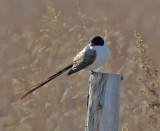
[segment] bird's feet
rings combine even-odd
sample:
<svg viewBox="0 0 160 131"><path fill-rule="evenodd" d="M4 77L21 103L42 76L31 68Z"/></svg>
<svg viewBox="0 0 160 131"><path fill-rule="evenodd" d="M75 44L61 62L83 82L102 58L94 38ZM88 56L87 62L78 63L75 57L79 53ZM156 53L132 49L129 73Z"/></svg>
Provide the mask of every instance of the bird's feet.
<svg viewBox="0 0 160 131"><path fill-rule="evenodd" d="M94 74L95 72L91 70L91 74Z"/></svg>

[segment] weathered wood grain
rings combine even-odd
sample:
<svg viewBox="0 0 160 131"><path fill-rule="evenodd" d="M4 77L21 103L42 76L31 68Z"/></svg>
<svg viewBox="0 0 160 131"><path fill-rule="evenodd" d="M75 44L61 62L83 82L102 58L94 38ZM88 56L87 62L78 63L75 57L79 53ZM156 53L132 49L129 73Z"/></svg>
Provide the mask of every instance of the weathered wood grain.
<svg viewBox="0 0 160 131"><path fill-rule="evenodd" d="M86 119L85 126L85 131L118 131L119 125L119 114L120 94L120 90L121 80L122 76L119 74L109 74L97 73L93 73L95 74L91 74L89 80L89 93L88 106Z"/></svg>

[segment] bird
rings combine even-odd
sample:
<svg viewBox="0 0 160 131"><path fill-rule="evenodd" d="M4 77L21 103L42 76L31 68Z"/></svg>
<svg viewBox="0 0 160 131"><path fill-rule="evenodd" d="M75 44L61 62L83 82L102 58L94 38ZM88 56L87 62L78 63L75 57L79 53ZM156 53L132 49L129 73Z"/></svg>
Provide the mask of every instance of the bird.
<svg viewBox="0 0 160 131"><path fill-rule="evenodd" d="M31 87L29 91L24 94L20 99L21 100L22 100L27 96L36 90L44 85L57 77L68 70L69 70L67 74L69 76L83 69L92 73L93 73L98 69L107 64L110 57L110 51L106 44L104 40L101 36L94 36L91 40L91 42L82 49L74 58L72 63L55 74L49 77L43 81Z"/></svg>

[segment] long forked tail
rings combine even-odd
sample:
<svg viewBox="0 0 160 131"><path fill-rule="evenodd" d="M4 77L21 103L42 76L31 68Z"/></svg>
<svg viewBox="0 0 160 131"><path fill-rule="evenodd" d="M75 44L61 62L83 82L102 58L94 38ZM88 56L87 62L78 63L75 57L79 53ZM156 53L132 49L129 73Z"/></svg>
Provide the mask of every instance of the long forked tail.
<svg viewBox="0 0 160 131"><path fill-rule="evenodd" d="M68 66L55 74L49 77L45 80L35 85L27 92L19 99L22 100L27 96L33 92L47 83L60 75L69 69L74 65L72 64Z"/></svg>

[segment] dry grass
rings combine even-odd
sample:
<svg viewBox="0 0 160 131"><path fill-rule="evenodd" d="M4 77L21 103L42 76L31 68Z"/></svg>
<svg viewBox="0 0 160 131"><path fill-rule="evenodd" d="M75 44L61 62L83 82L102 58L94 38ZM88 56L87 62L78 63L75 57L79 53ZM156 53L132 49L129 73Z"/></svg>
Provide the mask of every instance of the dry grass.
<svg viewBox="0 0 160 131"><path fill-rule="evenodd" d="M137 54L134 56L135 62L138 65L139 69L139 75L141 75L141 77L138 77L137 80L141 82L142 86L139 90L139 93L144 97L145 103L144 109L146 114L145 113L146 120L147 118L149 122L149 126L151 130L158 129L160 129L160 88L159 90L160 85L159 80L160 80L158 74L159 70L158 69L154 69L152 62L152 58L150 58L147 54L147 48L148 44L145 43L143 38L136 32L135 35L137 40L136 43Z"/></svg>
<svg viewBox="0 0 160 131"><path fill-rule="evenodd" d="M26 131L38 130L59 131L80 131L84 129L84 122L86 114L86 99L88 92L88 73L83 71L70 77L65 74L61 76L52 82L35 92L23 101L19 102L20 95L31 86L56 72L71 63L73 56L81 50L90 40L93 35L100 35L105 38L106 43L109 47L111 51L111 58L108 65L99 70L105 72L123 73L124 78L121 89L120 124L120 129L123 131L145 130L146 131L157 131L160 129L159 108L159 83L158 70L154 69L158 64L160 56L156 55L159 45L154 43L158 43L160 36L156 37L157 31L160 26L156 21L149 21L145 19L149 17L148 8L140 5L159 5L155 3L135 1L130 4L122 1L123 4L114 3L114 1L107 1L107 4L103 1L96 3L96 0L92 1L98 6L94 7L87 1L84 3L80 1L65 2L53 1L48 0L45 2L40 3L35 0L28 3L25 1L12 3L12 7L6 0L0 6L1 13L6 12L1 15L3 25L0 25L0 37L1 41L0 50L0 59L1 63L0 74L1 78L0 83L1 90L0 95L0 130L17 131L25 130ZM137 43L133 35L134 24L140 30L151 44L146 44L140 35L136 34ZM155 6L155 12L151 12L151 16L157 18L159 10L159 6ZM152 30L152 25L157 25L157 30L155 29L153 34ZM12 11L12 15L8 16L9 21L4 18ZM145 21L145 24L138 24L142 21ZM148 34L146 30L149 30Z"/></svg>

